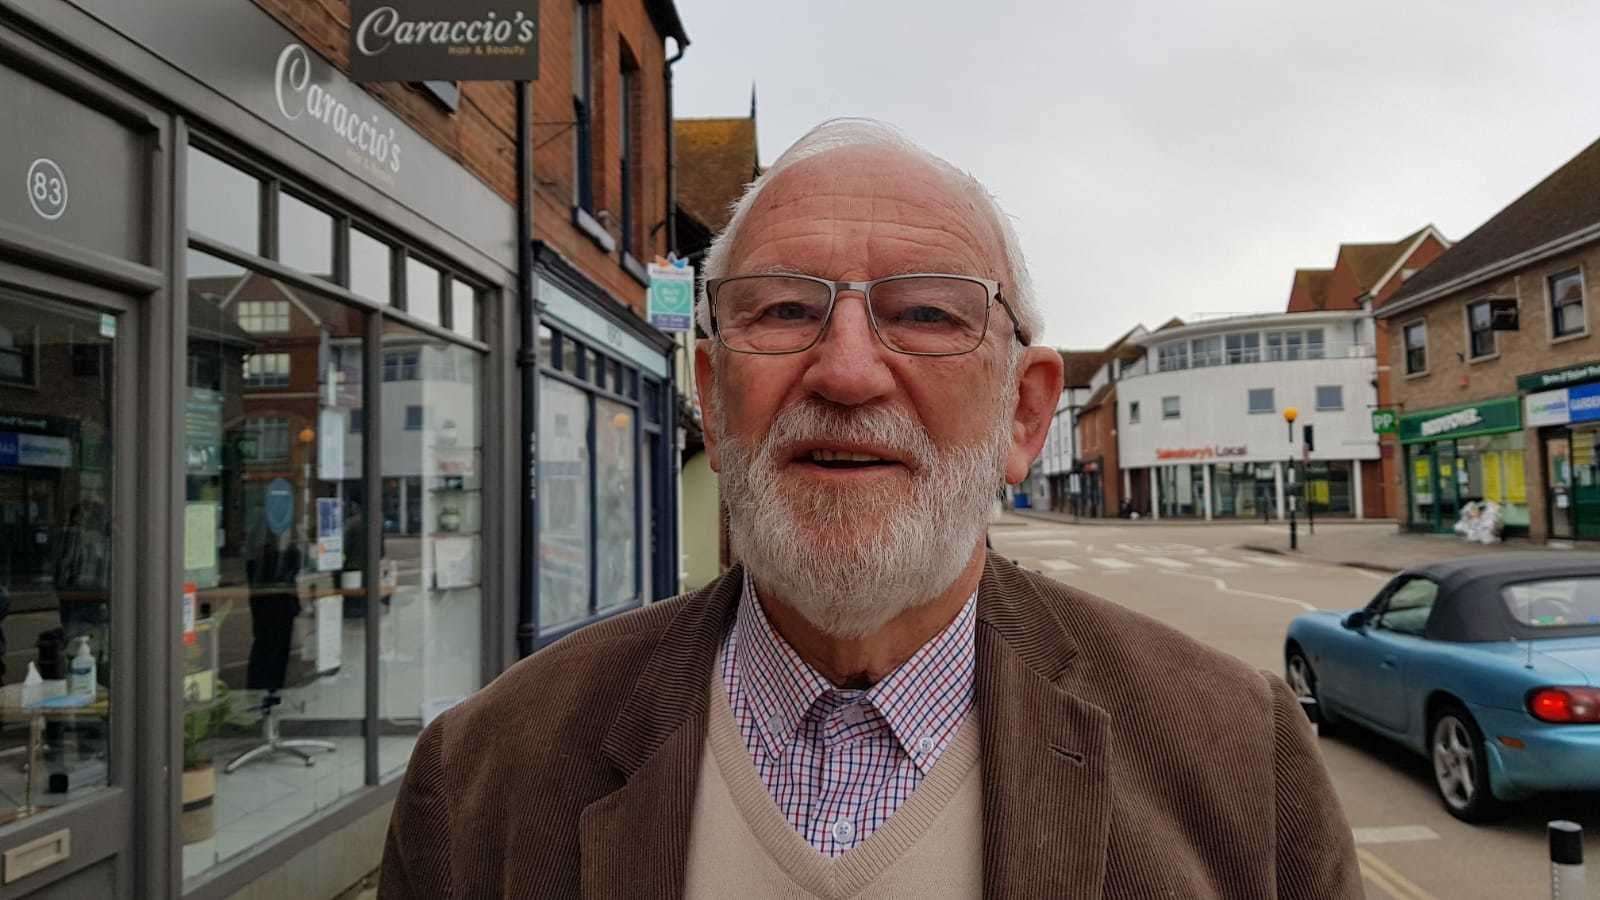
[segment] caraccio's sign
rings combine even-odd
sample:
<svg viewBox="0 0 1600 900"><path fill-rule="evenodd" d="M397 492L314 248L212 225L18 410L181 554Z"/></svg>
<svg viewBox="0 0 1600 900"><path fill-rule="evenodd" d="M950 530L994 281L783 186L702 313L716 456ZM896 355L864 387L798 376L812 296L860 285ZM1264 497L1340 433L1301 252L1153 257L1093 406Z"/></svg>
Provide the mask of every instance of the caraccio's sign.
<svg viewBox="0 0 1600 900"><path fill-rule="evenodd" d="M1441 409L1421 411L1402 416L1399 422L1400 441L1407 443L1445 439L1520 430L1522 426L1521 405L1517 397L1509 397Z"/></svg>
<svg viewBox="0 0 1600 900"><path fill-rule="evenodd" d="M538 73L538 0L385 0L352 0L350 36L351 77L357 81L534 81Z"/></svg>

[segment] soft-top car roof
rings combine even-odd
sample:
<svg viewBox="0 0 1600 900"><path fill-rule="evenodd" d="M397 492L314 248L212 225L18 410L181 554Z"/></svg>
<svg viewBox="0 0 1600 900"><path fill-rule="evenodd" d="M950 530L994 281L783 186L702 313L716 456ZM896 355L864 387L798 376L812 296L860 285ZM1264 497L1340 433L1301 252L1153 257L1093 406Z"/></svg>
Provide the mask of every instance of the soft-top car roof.
<svg viewBox="0 0 1600 900"><path fill-rule="evenodd" d="M1600 635L1600 625L1577 624L1559 628L1527 626L1516 620L1504 602L1502 592L1506 586L1531 581L1581 577L1600 578L1600 552L1521 551L1517 552L1492 552L1410 568L1401 574L1426 576L1440 584L1440 593L1426 627L1426 637L1437 640L1476 642Z"/></svg>

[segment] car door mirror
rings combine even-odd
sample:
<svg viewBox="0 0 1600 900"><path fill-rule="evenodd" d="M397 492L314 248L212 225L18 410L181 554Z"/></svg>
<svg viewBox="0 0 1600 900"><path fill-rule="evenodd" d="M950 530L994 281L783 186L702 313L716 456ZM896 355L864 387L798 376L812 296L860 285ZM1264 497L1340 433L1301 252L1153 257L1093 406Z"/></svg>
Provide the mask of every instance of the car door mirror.
<svg viewBox="0 0 1600 900"><path fill-rule="evenodd" d="M1369 621L1367 609L1359 609L1351 612L1346 615L1342 621L1343 626L1348 629L1357 631L1361 630L1367 626Z"/></svg>

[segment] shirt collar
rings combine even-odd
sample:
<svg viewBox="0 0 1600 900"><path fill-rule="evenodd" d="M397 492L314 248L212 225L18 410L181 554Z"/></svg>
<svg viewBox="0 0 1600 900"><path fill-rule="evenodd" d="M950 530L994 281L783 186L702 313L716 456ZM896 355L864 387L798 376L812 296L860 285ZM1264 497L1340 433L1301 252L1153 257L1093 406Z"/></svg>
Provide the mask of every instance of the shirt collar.
<svg viewBox="0 0 1600 900"><path fill-rule="evenodd" d="M949 625L880 682L863 692L862 701L881 713L900 746L925 775L952 740L974 700L976 599L975 590ZM770 752L781 753L813 705L835 687L804 660L770 624L757 598L754 584L747 570L730 644L734 681L754 714L756 729Z"/></svg>

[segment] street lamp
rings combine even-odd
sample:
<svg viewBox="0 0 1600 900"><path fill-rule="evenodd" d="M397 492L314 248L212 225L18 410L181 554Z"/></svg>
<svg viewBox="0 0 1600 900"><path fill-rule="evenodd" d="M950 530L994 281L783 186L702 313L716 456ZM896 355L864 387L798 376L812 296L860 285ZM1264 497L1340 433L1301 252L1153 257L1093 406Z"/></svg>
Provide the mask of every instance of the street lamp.
<svg viewBox="0 0 1600 900"><path fill-rule="evenodd" d="M1298 411L1293 405L1285 408L1282 415L1287 424L1289 447L1289 453L1286 468L1286 476L1291 488L1286 492L1289 505L1289 544L1291 550L1297 550L1297 528L1295 498L1293 489L1294 479L1294 456L1293 452L1294 436L1294 423L1298 416Z"/></svg>

